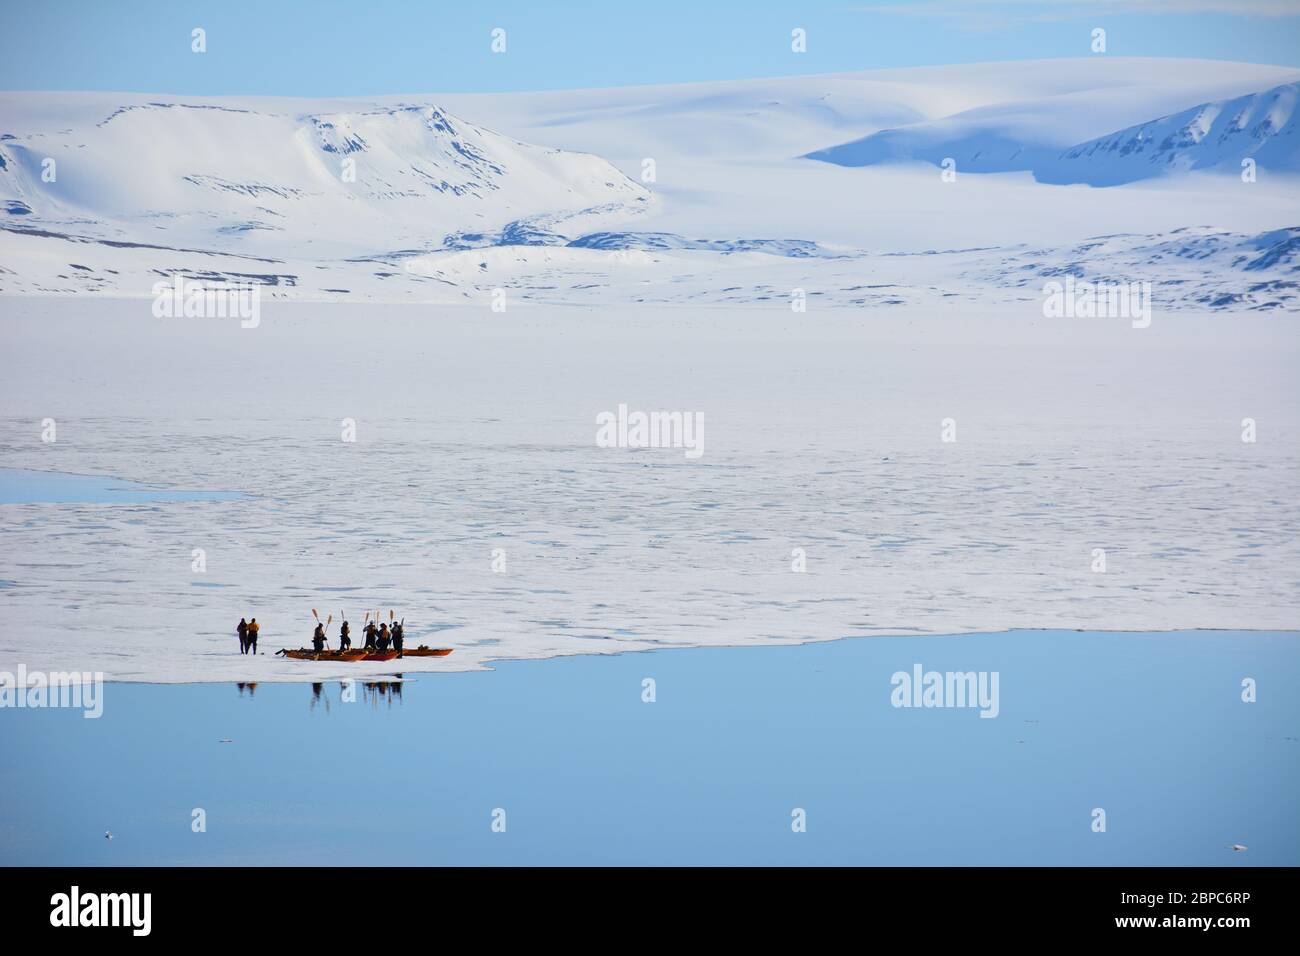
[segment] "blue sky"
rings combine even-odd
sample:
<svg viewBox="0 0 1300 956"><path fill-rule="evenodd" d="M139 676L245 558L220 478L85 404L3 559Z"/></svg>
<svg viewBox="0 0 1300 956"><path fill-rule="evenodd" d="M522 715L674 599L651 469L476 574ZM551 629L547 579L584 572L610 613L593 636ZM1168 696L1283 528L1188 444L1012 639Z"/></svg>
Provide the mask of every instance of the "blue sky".
<svg viewBox="0 0 1300 956"><path fill-rule="evenodd" d="M1111 56L1197 57L1300 66L1300 0L1103 0L1096 2L1021 0L851 0L646 2L377 0L319 0L312 2L153 0L0 0L0 89L114 90L192 94L272 94L318 96L599 87L830 72L905 66L1088 55L1091 28L1105 27ZM797 26L807 30L808 52L791 53L789 32ZM205 28L209 50L201 56L190 51L190 31ZM490 32L497 27L506 29L507 53L490 52Z"/></svg>

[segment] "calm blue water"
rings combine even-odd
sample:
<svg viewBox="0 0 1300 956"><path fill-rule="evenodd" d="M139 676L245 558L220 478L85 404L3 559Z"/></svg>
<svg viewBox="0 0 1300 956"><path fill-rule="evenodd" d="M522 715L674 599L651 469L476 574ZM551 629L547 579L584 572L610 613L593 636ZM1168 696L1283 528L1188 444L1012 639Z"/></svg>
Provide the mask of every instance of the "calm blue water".
<svg viewBox="0 0 1300 956"><path fill-rule="evenodd" d="M0 468L0 504L51 503L128 503L174 501L231 500L243 497L239 492L178 490L101 476L90 476L62 473Z"/></svg>
<svg viewBox="0 0 1300 956"><path fill-rule="evenodd" d="M61 710L0 710L0 862L8 864L597 864L1300 864L1300 696L1300 635L1269 633L1084 634L1069 632L1016 632L962 637L869 638L795 647L697 649L503 663L494 672L418 676L393 695L357 688L357 703L342 703L339 685L109 685L99 721ZM998 670L1001 713L991 720L970 709L894 709L889 676L916 663L935 670ZM1258 680L1258 703L1241 702L1241 678ZM807 833L791 832L791 810L807 810ZM1092 808L1106 809L1107 833L1091 832ZM195 806L207 811L207 833L190 831ZM657 703L640 700L645 676L657 681ZM506 810L506 833L490 831L493 808Z"/></svg>

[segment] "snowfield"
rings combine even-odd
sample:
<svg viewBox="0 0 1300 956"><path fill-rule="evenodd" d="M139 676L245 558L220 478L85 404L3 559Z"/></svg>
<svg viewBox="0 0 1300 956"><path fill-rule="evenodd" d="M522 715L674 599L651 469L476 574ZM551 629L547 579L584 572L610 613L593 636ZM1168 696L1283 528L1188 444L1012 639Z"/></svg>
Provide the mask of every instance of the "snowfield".
<svg viewBox="0 0 1300 956"><path fill-rule="evenodd" d="M782 304L734 309L518 306L499 316L482 307L271 304L256 330L217 320L155 320L144 301L46 298L7 302L11 332L0 363L0 442L7 467L102 475L187 489L244 492L239 501L0 505L0 669L95 669L122 680L296 680L394 671L394 665L318 665L239 656L233 629L242 614L259 617L264 651L308 644L312 607L358 622L368 609L405 615L411 642L456 647L450 658L404 661L401 671L475 669L498 659L712 644L787 643L853 635L968 632L1023 627L1114 629L1294 628L1300 599L1296 333L1276 315L1241 314L1225 336L1222 316L1190 316L1134 330L1127 322L940 310L833 310L794 315ZM625 402L634 409L691 411L704 416L704 454L692 461L676 449L597 448L597 416ZM39 441L44 417L58 421L58 441ZM1258 441L1241 441L1245 417L1258 422ZM357 442L341 441L345 417L356 420ZM942 442L943 419L954 418L956 442ZM205 551L206 572L193 572L193 549ZM1095 548L1106 550L1106 572L1094 572ZM792 570L802 548L807 571Z"/></svg>
<svg viewBox="0 0 1300 956"><path fill-rule="evenodd" d="M1104 57L631 89L321 101L124 94L0 94L0 466L237 495L214 499L0 504L0 670L99 670L120 681L299 680L393 672L395 665L320 665L238 655L234 625L256 614L264 653L309 642L312 607L359 625L366 610L405 615L409 643L456 647L451 658L404 660L401 671L476 669L501 659L709 644L788 643L861 635L1069 628L1102 630L1295 629L1300 605L1297 284L1300 280L1300 168L1295 147L1295 70L1230 63ZM620 407L702 415L705 452L597 447L597 417ZM261 322L156 315L153 289L179 279L256 288ZM1045 287L1150 286L1149 325L1114 316L1047 317ZM953 181L933 164L957 158Z"/></svg>

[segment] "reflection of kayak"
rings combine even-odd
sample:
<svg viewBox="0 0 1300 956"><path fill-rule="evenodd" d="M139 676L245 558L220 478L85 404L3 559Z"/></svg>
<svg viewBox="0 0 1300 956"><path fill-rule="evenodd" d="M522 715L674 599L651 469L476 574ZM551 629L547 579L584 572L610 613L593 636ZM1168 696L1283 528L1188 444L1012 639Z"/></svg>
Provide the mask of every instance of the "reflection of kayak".
<svg viewBox="0 0 1300 956"><path fill-rule="evenodd" d="M402 654L406 657L436 657L447 656L453 652L453 648L431 648L425 645L422 645L414 649L405 649Z"/></svg>
<svg viewBox="0 0 1300 956"><path fill-rule="evenodd" d="M283 649L277 652L277 656L281 656L298 660L342 662L356 662L385 661L393 660L398 656L396 651L390 651L382 653L362 650L350 650L343 652L326 650L319 652L309 649L299 649L293 650Z"/></svg>

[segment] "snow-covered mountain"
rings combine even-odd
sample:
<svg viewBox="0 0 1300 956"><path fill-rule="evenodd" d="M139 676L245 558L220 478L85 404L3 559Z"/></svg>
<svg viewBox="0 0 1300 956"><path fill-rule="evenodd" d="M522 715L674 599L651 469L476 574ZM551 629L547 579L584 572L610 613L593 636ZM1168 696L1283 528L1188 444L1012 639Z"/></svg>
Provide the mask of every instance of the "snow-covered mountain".
<svg viewBox="0 0 1300 956"><path fill-rule="evenodd" d="M1141 268L1144 278L1166 286L1169 304L1195 309L1291 307L1294 267L1285 254L1250 272L1234 256L1212 255L1190 273L1182 254L1142 259L1141 245L1184 242L1189 225L1249 243L1300 223L1300 195L1272 171L1294 163L1295 71L1277 67L1175 60L1083 59L925 68L661 87L509 94L437 94L356 100L152 96L132 94L0 93L0 293L147 296L161 277L255 282L272 298L484 303L499 288L536 302L783 303L797 287L814 303L847 306L1000 301L1023 296L1024 280L1073 266L1079 245L1098 235L1142 237L1094 246L1082 262L1101 271ZM1225 189L1218 177L1160 176L1126 190L1059 188L1027 176L965 176L969 172L1030 170L1061 184L1236 165L1246 149L1261 162L1261 180L1247 191ZM911 160L951 157L964 175L953 185Z"/></svg>
<svg viewBox="0 0 1300 956"><path fill-rule="evenodd" d="M1243 159L1253 159L1259 169L1271 173L1300 173L1300 138L1296 108L1300 93L1300 81L1254 94L1207 103L1076 145L1055 158L1041 161L1033 167L1037 180L1049 183L1085 183L1095 186L1117 185L1171 173L1197 170L1240 171Z"/></svg>
<svg viewBox="0 0 1300 956"><path fill-rule="evenodd" d="M255 104L150 100L126 103L76 126L30 131L0 130L0 204L6 224L92 238L272 259L293 255L347 257L394 249L439 247L448 234L489 231L532 216L610 222L633 216L650 203L650 192L596 156L530 145L459 119L433 104L407 104L325 112L284 111Z"/></svg>
<svg viewBox="0 0 1300 956"><path fill-rule="evenodd" d="M938 165L951 158L961 172L986 173L1030 171L1039 182L1058 184L1080 183L1105 187L1191 170L1239 170L1242 160L1249 157L1268 172L1300 174L1300 138L1296 131L1296 103L1300 93L1300 80L1262 91L1200 104L1169 115L1136 124L1062 148L1063 133L1078 127L1062 121L1080 103L1018 103L979 108L940 120L880 131L842 144L806 154L807 158L852 168L918 160Z"/></svg>

